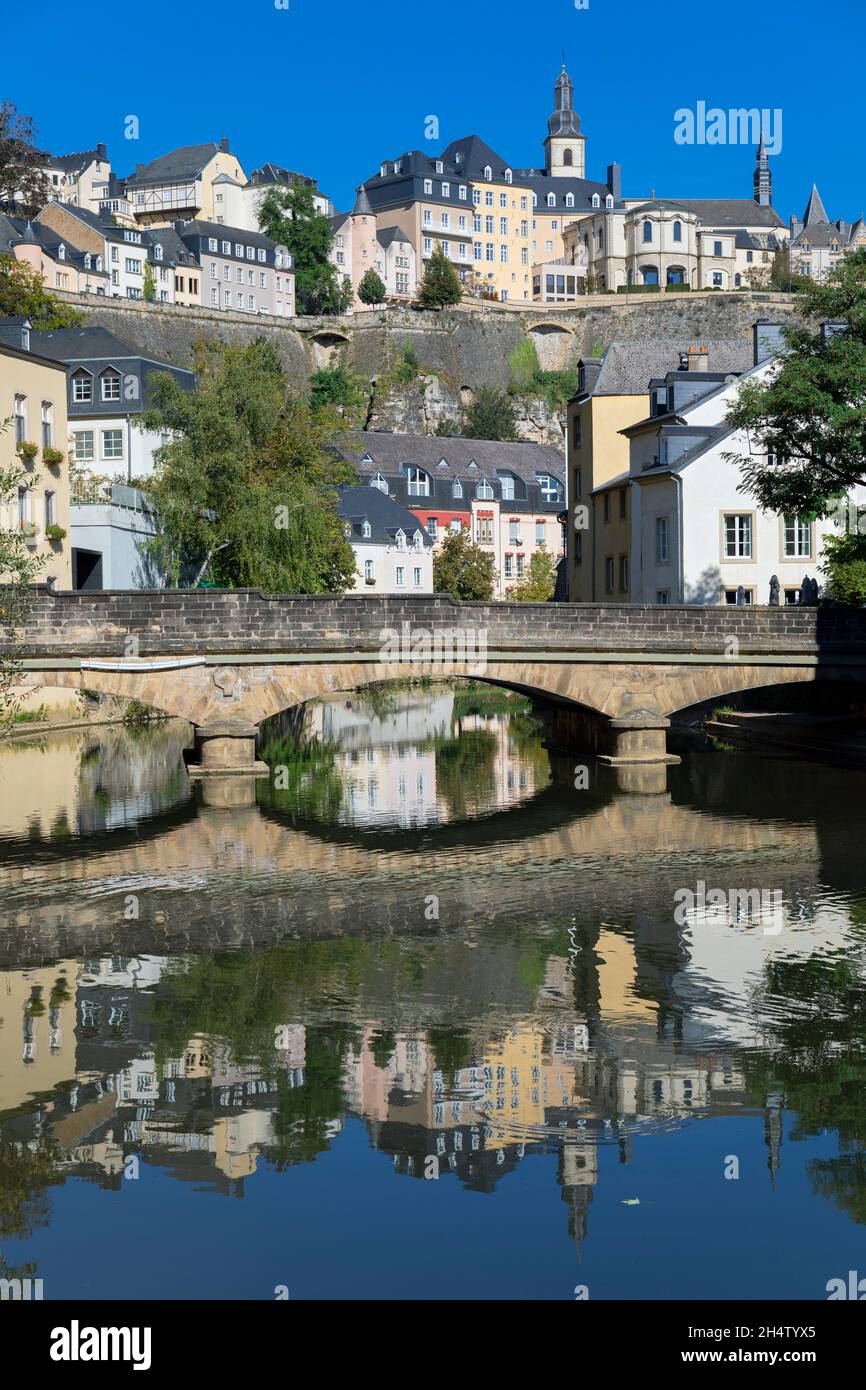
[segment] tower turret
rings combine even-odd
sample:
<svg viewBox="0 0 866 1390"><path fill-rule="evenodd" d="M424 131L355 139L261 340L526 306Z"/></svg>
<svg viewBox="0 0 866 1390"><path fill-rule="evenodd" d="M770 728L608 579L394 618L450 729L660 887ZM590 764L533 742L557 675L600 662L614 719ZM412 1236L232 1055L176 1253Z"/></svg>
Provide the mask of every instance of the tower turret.
<svg viewBox="0 0 866 1390"><path fill-rule="evenodd" d="M581 133L579 117L573 107L573 83L563 64L562 69L555 83L554 94L554 110L548 121L548 134L545 140L545 170L548 175L585 178L585 136Z"/></svg>

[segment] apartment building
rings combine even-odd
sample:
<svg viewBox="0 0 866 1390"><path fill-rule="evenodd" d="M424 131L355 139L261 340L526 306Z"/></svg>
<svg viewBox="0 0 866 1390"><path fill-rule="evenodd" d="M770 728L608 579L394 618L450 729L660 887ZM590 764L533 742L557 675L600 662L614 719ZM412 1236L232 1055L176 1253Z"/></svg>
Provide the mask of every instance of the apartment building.
<svg viewBox="0 0 866 1390"><path fill-rule="evenodd" d="M417 287L416 255L414 246L401 228L395 225L379 228L365 189L360 186L352 212L335 215L330 219L333 236L333 241L329 257L341 281L345 277L350 278L354 291L353 310L366 308L358 295L358 286L368 270L372 269L379 275L389 300L408 300L415 295Z"/></svg>
<svg viewBox="0 0 866 1390"><path fill-rule="evenodd" d="M109 280L102 253L94 254L82 244L87 238L77 237L75 241L68 240L40 222L9 217L0 213L0 254L6 254L29 265L40 278L47 289L83 293L105 294L108 290Z"/></svg>
<svg viewBox="0 0 866 1390"><path fill-rule="evenodd" d="M240 185L247 182L240 160L230 151L228 139L224 136L218 144L211 142L178 148L145 164L137 165L134 173L119 180L137 223L142 226L171 225L179 218L215 221L221 205L217 203L215 185L223 174Z"/></svg>
<svg viewBox="0 0 866 1390"><path fill-rule="evenodd" d="M346 533L356 557L357 569L353 588L364 592L393 594L433 592L432 539L413 513L379 490L366 486L342 487L339 492L338 512L345 522Z"/></svg>
<svg viewBox="0 0 866 1390"><path fill-rule="evenodd" d="M287 249L259 232L247 231L210 221L197 220L188 222L176 221L173 232L192 255L200 273L200 303L225 310L290 317L295 314L295 278L291 255Z"/></svg>
<svg viewBox="0 0 866 1390"><path fill-rule="evenodd" d="M478 544L494 557L496 569L495 596L503 599L526 574L534 553L543 550L558 562L563 552L562 516L565 500L565 479L561 455L550 447L529 443L507 443L459 438L365 432L351 436L338 449L354 466L360 479L412 512L437 548L449 530L467 529Z"/></svg>
<svg viewBox="0 0 866 1390"><path fill-rule="evenodd" d="M259 207L264 194L273 189L284 192L294 188L306 188L311 192L314 208L323 215L331 216L333 212L331 201L319 189L315 179L272 163L266 163L251 174L248 180L236 178L227 173L219 174L214 181L214 221L246 231L260 232Z"/></svg>
<svg viewBox="0 0 866 1390"><path fill-rule="evenodd" d="M107 214L51 201L39 215L35 225L51 229L57 236L74 237L92 259L101 262L107 273L107 284L103 292L112 297L144 299L147 291L147 268L149 264L154 301L159 303L200 304L201 271L194 255L178 238L171 227L142 228L134 224L115 224Z"/></svg>
<svg viewBox="0 0 866 1390"><path fill-rule="evenodd" d="M47 156L45 171L50 185L52 197L62 202L83 207L94 212L98 211L112 177L111 165L105 143L99 143L91 150L65 155Z"/></svg>
<svg viewBox="0 0 866 1390"><path fill-rule="evenodd" d="M22 470L15 497L0 504L0 526L23 533L27 547L40 562L39 581L60 589L71 589L70 497L65 368L33 345L29 320L20 317L0 319L0 419L11 420L11 428L0 431L0 459L4 468ZM9 577L0 575L0 583Z"/></svg>
<svg viewBox="0 0 866 1390"><path fill-rule="evenodd" d="M795 275L805 276L819 282L825 281L846 252L866 246L866 225L862 216L850 224L843 219L830 222L817 188L814 184L802 218L791 217L790 228L791 273Z"/></svg>

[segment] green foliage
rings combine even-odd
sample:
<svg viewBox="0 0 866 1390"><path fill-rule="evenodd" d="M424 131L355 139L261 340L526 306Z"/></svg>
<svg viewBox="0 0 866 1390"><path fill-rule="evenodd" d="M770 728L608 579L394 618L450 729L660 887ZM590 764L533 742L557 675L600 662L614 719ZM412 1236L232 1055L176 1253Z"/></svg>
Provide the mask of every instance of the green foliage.
<svg viewBox="0 0 866 1390"><path fill-rule="evenodd" d="M309 401L311 409L318 410L329 406L349 410L360 407L366 399L366 384L361 377L348 371L343 365L319 369L311 376Z"/></svg>
<svg viewBox="0 0 866 1390"><path fill-rule="evenodd" d="M809 277L796 274L792 271L790 247L786 244L779 247L774 256L769 275L769 286L780 292L787 292L800 293L809 289L813 283Z"/></svg>
<svg viewBox="0 0 866 1390"><path fill-rule="evenodd" d="M151 404L142 417L142 428L168 432L172 440L159 451L156 476L146 484L159 519L157 535L147 544L155 561L175 585L197 585L206 578L218 586L259 586L270 592L342 592L355 576L355 560L336 510L338 485L355 481L351 467L327 450L339 422L328 409L314 411L291 395L278 356L271 345L258 338L244 347L201 343L196 351L197 392L185 392L168 373L151 376Z"/></svg>
<svg viewBox="0 0 866 1390"><path fill-rule="evenodd" d="M419 377L420 367L412 338L408 337L405 342L403 352L394 369L394 377L396 381L403 383L410 383Z"/></svg>
<svg viewBox="0 0 866 1390"><path fill-rule="evenodd" d="M340 313L346 309L346 290L329 258L333 237L329 219L316 209L312 189L299 185L285 190L274 187L268 190L259 206L258 217L261 231L279 244L286 246L292 255L295 274L296 303L301 314ZM351 283L349 283L349 303L351 303Z"/></svg>
<svg viewBox="0 0 866 1390"><path fill-rule="evenodd" d="M156 717L155 713L149 706L134 698L127 703L121 720L125 725L134 727L146 724Z"/></svg>
<svg viewBox="0 0 866 1390"><path fill-rule="evenodd" d="M0 255L0 317L13 316L24 316L29 318L34 329L43 330L79 326L84 321L80 313L70 305L56 299L46 292L41 276L26 262L20 261L9 255Z"/></svg>
<svg viewBox="0 0 866 1390"><path fill-rule="evenodd" d="M531 394L541 371L540 363L534 342L528 337L522 339L509 355L508 361L511 372L511 385L516 394Z"/></svg>
<svg viewBox="0 0 866 1390"><path fill-rule="evenodd" d="M824 562L821 568L827 580L834 601L841 604L861 607L866 605L866 537L853 531L837 536L827 536L824 546Z"/></svg>
<svg viewBox="0 0 866 1390"><path fill-rule="evenodd" d="M519 438L516 427L516 412L508 394L487 386L482 386L478 390L474 400L464 413L462 433L465 437L506 442L516 442Z"/></svg>
<svg viewBox="0 0 866 1390"><path fill-rule="evenodd" d="M34 555L26 543L24 534L20 529L0 527L0 629L15 639L24 624L31 605L31 585L35 583L44 561ZM0 654L0 728L14 721L21 702L13 690L20 677L20 645L13 640L12 646ZM17 500L19 488L32 489L39 476L23 469L17 457L9 466L0 466L0 514L17 515ZM10 425L8 420L0 423L0 435Z"/></svg>
<svg viewBox="0 0 866 1390"><path fill-rule="evenodd" d="M434 592L448 593L459 600L490 600L493 596L496 573L495 557L474 543L467 528L462 528L458 531L449 531L433 558Z"/></svg>
<svg viewBox="0 0 866 1390"><path fill-rule="evenodd" d="M442 248L441 243L436 242L431 256L423 275L419 290L419 302L424 309L440 308L459 303L463 295L463 288L454 267Z"/></svg>
<svg viewBox="0 0 866 1390"><path fill-rule="evenodd" d="M787 352L779 359L769 380L745 379L728 414L728 423L748 440L743 454L727 456L741 467L741 490L752 494L763 508L781 513L826 515L832 501L866 480L866 248L842 256L826 284L809 284L802 297L804 313L809 320L828 320L845 326L825 339L818 327L786 328Z"/></svg>
<svg viewBox="0 0 866 1390"><path fill-rule="evenodd" d="M541 548L531 558L524 579L511 590L510 599L525 602L546 602L552 599L556 583L556 563L553 557Z"/></svg>
<svg viewBox="0 0 866 1390"><path fill-rule="evenodd" d="M156 297L156 284L152 267L149 261L145 260L144 267L143 290L143 297L146 302L151 303L155 301Z"/></svg>
<svg viewBox="0 0 866 1390"><path fill-rule="evenodd" d="M0 206L15 207L16 211L28 217L35 215L47 204L51 196L50 184L44 168L46 158L35 146L34 139L36 134L32 118L18 113L14 104L4 99L0 104Z"/></svg>
<svg viewBox="0 0 866 1390"><path fill-rule="evenodd" d="M374 268L370 267L363 276L358 286L358 296L363 303L373 305L384 302L386 295L386 287Z"/></svg>

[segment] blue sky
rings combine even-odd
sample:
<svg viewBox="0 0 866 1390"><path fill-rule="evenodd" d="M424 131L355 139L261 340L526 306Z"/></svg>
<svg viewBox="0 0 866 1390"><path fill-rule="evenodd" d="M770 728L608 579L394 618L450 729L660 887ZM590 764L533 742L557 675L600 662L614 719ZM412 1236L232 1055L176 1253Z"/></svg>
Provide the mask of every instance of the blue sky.
<svg viewBox="0 0 866 1390"><path fill-rule="evenodd" d="M41 146L61 154L105 142L119 174L174 147L227 136L248 172L268 158L314 176L339 209L350 204L356 184L409 147L433 151L456 137L476 132L516 167L541 164L554 81L564 52L587 140L589 177L604 179L607 163L620 161L627 196L751 197L754 149L741 146L685 146L674 143L674 112L705 102L708 107L782 110L782 149L773 162L774 204L783 218L802 213L813 180L817 182L829 215L854 219L866 205L866 161L862 140L863 53L866 48L865 0L839 0L825 7L802 0L777 0L772 6L733 0L710 7L648 6L635 0L593 0L581 11L569 0L426 7L327 0L288 0L289 10L278 10L272 0L251 0L240 6L221 0L178 10L119 5L94 23L70 26L69 5L47 0L15 13L16 47L31 59L5 68L1 92L36 121ZM439 117L440 143L424 141L424 121L429 114ZM140 139L124 139L124 119L139 116Z"/></svg>

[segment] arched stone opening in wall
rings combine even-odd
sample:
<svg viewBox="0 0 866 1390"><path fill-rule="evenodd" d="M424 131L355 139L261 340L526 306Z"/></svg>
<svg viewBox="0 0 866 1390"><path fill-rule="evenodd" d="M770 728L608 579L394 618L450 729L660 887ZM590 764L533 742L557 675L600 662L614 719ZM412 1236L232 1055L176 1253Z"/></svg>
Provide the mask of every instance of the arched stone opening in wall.
<svg viewBox="0 0 866 1390"><path fill-rule="evenodd" d="M310 339L316 368L321 369L330 366L333 358L350 340L348 336L333 330L329 330L313 334Z"/></svg>
<svg viewBox="0 0 866 1390"><path fill-rule="evenodd" d="M676 265L668 266L666 277L666 283L668 286L675 285L682 285L687 283L688 277L685 267Z"/></svg>
<svg viewBox="0 0 866 1390"><path fill-rule="evenodd" d="M641 266L641 280L644 285L659 285L659 274L658 267L654 265Z"/></svg>
<svg viewBox="0 0 866 1390"><path fill-rule="evenodd" d="M528 330L529 339L535 346L541 368L545 370L562 370L569 365L572 351L573 330L560 323L541 322L530 326Z"/></svg>

